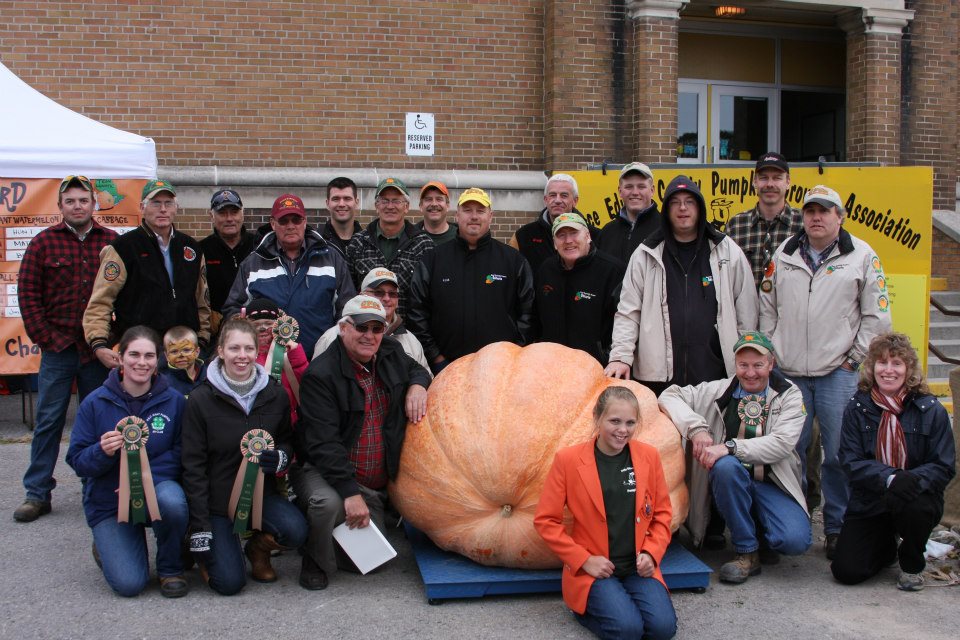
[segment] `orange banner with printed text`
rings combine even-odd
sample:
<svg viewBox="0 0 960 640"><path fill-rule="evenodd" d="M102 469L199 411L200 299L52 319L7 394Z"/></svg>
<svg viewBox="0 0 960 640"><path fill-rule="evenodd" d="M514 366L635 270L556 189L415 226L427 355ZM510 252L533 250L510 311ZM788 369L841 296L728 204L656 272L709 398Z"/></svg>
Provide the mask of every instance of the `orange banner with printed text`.
<svg viewBox="0 0 960 640"><path fill-rule="evenodd" d="M0 178L0 279L0 375L19 375L35 373L39 370L40 350L27 335L21 318L17 286L20 261L31 240L44 229L61 222L58 204L59 179L30 179ZM140 225L139 196L145 180L130 179L126 180L94 179L93 183L96 190L97 209L93 218L102 224L121 233Z"/></svg>

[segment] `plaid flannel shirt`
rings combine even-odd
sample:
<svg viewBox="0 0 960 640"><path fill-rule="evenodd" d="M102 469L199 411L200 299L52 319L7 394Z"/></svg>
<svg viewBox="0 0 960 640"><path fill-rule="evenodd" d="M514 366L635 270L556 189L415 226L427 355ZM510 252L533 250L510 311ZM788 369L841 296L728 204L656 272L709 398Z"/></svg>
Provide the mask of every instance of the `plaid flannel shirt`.
<svg viewBox="0 0 960 640"><path fill-rule="evenodd" d="M364 392L364 418L360 436L351 451L349 458L355 469L355 477L358 483L372 489L382 489L387 483L385 448L383 436L383 426L388 406L388 399L383 383L377 378L373 367L368 371L365 367L354 363L357 380Z"/></svg>
<svg viewBox="0 0 960 640"><path fill-rule="evenodd" d="M788 238L803 230L802 213L798 210L787 206L769 222L764 219L756 207L735 215L727 224L724 231L743 251L750 262L755 281L755 286L759 287L765 271L777 247Z"/></svg>
<svg viewBox="0 0 960 640"><path fill-rule="evenodd" d="M30 241L22 259L18 279L19 306L27 335L44 350L58 353L76 343L82 364L91 361L93 357L84 337L82 320L100 265L100 251L119 236L115 232L94 222L83 241L62 222L44 230Z"/></svg>

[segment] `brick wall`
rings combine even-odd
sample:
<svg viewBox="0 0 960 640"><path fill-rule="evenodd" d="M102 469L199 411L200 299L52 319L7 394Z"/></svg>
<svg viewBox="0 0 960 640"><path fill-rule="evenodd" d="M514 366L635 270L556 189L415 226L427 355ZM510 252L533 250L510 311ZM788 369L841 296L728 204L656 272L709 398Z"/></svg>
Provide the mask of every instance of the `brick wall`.
<svg viewBox="0 0 960 640"><path fill-rule="evenodd" d="M906 27L902 48L902 99L901 160L904 165L932 165L934 169L934 209L954 209L956 201L957 168L955 160L958 154L957 133L958 82L957 77L959 1L955 0L918 0L906 3L908 8L916 11L915 18Z"/></svg>
<svg viewBox="0 0 960 640"><path fill-rule="evenodd" d="M597 0L576 2L547 0L544 4L544 133L545 167L550 168L574 167L583 169L587 163L599 163L603 161L626 162L630 151L628 136L623 135L628 104L626 81L627 56L625 36L628 27L623 0Z"/></svg>
<svg viewBox="0 0 960 640"><path fill-rule="evenodd" d="M541 169L543 164L543 78L542 3L535 0L460 1L390 0L352 2L201 0L105 2L4 3L0 25L0 60L25 81L67 107L108 124L156 139L160 164L177 165L315 166L494 169ZM404 113L420 110L437 114L436 156L414 160L403 154Z"/></svg>
<svg viewBox="0 0 960 640"><path fill-rule="evenodd" d="M853 162L879 162L884 165L897 165L900 161L900 45L901 37L888 34L868 34L860 32L849 35L847 41L847 160Z"/></svg>
<svg viewBox="0 0 960 640"><path fill-rule="evenodd" d="M633 136L633 158L648 163L672 162L676 161L678 45L677 40L678 20L647 17L633 20L630 47L632 52L631 61L630 88L633 98L631 113Z"/></svg>
<svg viewBox="0 0 960 640"><path fill-rule="evenodd" d="M948 289L952 291L960 291L960 244L938 229L934 228L931 263L932 267L932 276L937 277L945 277L948 281Z"/></svg>

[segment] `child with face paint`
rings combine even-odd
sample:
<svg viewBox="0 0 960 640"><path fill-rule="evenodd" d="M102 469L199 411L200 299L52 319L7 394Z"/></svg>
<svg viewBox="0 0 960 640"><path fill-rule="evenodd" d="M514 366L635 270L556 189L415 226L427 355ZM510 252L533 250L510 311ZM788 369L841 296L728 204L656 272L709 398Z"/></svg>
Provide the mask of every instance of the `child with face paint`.
<svg viewBox="0 0 960 640"><path fill-rule="evenodd" d="M259 298L252 301L245 309L245 317L252 321L257 330L258 344L257 364L265 365L271 348L274 342L273 329L276 320L282 315L278 306L270 300L265 298ZM303 346L296 342L291 341L286 344L286 357L291 367L283 366L281 370L280 381L288 395L291 409L291 424L295 426L297 421L297 409L299 402L299 382L302 378L309 363ZM292 370L294 379L289 379ZM268 374L275 375L270 370Z"/></svg>
<svg viewBox="0 0 960 640"><path fill-rule="evenodd" d="M205 362L199 357L200 353L197 334L187 326L174 326L163 335L163 342L166 365L159 368L160 372L166 377L170 386L186 396L202 382L205 377Z"/></svg>

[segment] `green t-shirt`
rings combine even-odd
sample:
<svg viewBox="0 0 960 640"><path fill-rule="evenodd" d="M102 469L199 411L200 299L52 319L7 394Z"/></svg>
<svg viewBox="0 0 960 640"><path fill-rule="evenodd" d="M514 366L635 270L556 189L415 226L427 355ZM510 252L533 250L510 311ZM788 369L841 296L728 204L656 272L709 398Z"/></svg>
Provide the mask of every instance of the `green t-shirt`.
<svg viewBox="0 0 960 640"><path fill-rule="evenodd" d="M614 456L608 456L595 447L595 456L604 500L607 522L610 559L615 567L615 575L620 579L636 572L635 524L636 484L629 447L625 447L621 453Z"/></svg>
<svg viewBox="0 0 960 640"><path fill-rule="evenodd" d="M380 251L383 255L386 263L389 264L397 254L401 241L405 235L403 229L396 236L390 237L385 236L378 223L376 230L376 243Z"/></svg>
<svg viewBox="0 0 960 640"><path fill-rule="evenodd" d="M453 240L458 235L458 227L456 223L450 223L447 230L443 233L435 234L425 230L427 234L434 242L436 246L439 246Z"/></svg>

